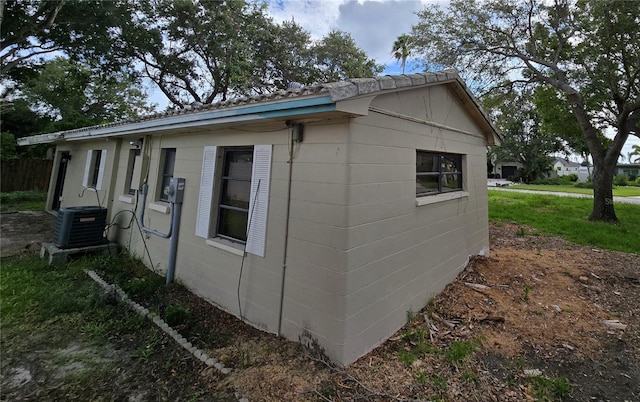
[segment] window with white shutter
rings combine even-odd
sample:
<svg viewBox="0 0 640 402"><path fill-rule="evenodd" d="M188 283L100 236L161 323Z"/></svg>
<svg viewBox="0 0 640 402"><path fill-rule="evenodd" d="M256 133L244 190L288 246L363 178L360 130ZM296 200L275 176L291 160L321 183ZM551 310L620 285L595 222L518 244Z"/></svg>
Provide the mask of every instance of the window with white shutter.
<svg viewBox="0 0 640 402"><path fill-rule="evenodd" d="M204 148L199 200L196 225L196 235L205 238L211 237L230 241L244 246L246 252L264 257L265 251L272 149L272 145L257 145L252 147L229 147L219 148L212 146ZM217 164L217 158L222 159ZM217 197L214 203L214 193Z"/></svg>
<svg viewBox="0 0 640 402"><path fill-rule="evenodd" d="M94 188L101 191L106 163L107 150L102 150L90 150L87 152L87 156L83 180L83 186Z"/></svg>

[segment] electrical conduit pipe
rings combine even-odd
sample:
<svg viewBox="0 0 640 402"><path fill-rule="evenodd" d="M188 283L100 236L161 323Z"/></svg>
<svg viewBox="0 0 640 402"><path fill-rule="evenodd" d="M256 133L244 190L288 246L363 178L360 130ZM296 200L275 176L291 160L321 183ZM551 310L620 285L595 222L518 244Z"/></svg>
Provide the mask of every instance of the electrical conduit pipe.
<svg viewBox="0 0 640 402"><path fill-rule="evenodd" d="M169 193L171 205L171 223L169 233L166 234L144 226L144 214L148 189L147 183L144 183L141 190L142 194L142 204L140 216L141 227L144 232L164 238L170 238L170 244L168 264L166 278L166 284L172 283L174 279L177 254L177 248L179 233L180 220L181 216L182 196L179 192L183 192L184 188L184 179L172 179L169 188Z"/></svg>

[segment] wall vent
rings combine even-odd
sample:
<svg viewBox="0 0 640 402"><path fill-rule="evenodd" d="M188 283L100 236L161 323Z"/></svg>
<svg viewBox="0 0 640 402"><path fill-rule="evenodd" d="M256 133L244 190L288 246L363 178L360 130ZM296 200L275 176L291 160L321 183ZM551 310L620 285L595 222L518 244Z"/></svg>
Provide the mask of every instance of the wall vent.
<svg viewBox="0 0 640 402"><path fill-rule="evenodd" d="M60 208L55 223L53 232L54 238L53 243L60 248L72 248L98 245L104 242L103 234L106 224L107 209L102 207L92 206L80 206L76 207L70 207Z"/></svg>

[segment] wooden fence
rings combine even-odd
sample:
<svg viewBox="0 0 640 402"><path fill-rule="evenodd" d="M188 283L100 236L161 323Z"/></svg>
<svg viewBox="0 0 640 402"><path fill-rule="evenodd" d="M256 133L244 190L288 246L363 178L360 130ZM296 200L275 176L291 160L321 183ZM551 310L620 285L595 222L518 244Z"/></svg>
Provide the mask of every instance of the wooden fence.
<svg viewBox="0 0 640 402"><path fill-rule="evenodd" d="M0 166L0 192L25 191L38 190L43 191L47 191L53 164L53 160L33 159L17 159L11 160L1 161Z"/></svg>

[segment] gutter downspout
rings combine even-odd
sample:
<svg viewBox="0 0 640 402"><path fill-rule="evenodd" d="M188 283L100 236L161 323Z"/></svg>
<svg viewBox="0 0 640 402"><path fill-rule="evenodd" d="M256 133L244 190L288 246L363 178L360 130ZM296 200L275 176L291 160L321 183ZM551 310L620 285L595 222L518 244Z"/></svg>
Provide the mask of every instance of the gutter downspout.
<svg viewBox="0 0 640 402"><path fill-rule="evenodd" d="M292 137L289 143L289 164L287 192L287 197L285 219L285 227L283 252L282 275L280 301L278 323L278 335L281 336L282 332L283 306L287 264L288 246L288 238L290 217L291 195L292 180L293 158L293 150L294 142L302 142L303 123L293 125L290 121L286 124L292 128Z"/></svg>

